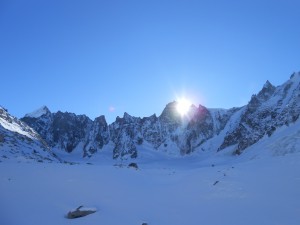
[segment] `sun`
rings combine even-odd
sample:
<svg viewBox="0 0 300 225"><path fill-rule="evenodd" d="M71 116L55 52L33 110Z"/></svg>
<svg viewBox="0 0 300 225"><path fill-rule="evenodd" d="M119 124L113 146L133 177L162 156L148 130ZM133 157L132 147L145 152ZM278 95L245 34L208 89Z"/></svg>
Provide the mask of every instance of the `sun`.
<svg viewBox="0 0 300 225"><path fill-rule="evenodd" d="M178 113L182 116L185 116L188 112L190 108L191 104L191 103L192 102L187 99L183 97L184 98L180 98L177 100L177 104L176 109Z"/></svg>

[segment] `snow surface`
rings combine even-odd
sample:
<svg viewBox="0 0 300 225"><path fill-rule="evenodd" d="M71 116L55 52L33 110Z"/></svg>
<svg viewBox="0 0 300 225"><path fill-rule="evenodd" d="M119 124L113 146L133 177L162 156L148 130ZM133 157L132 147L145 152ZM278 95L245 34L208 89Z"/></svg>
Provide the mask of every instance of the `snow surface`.
<svg viewBox="0 0 300 225"><path fill-rule="evenodd" d="M139 170L126 167L129 162L119 162L114 165L109 162L103 162L99 164L77 164L73 165L54 163L16 163L8 161L0 163L0 224L7 225L31 225L36 224L51 225L55 224L98 225L136 224L140 225L144 222L155 225L197 225L201 224L210 225L300 225L300 153L243 161L238 157L230 157L234 160L221 164L210 164L207 160L204 164L195 157L184 157L179 160L170 158L159 161L151 160L138 162ZM97 212L88 216L71 220L66 219L65 215L71 210L82 205L88 208L96 208Z"/></svg>
<svg viewBox="0 0 300 225"><path fill-rule="evenodd" d="M5 119L0 117L0 126L1 126L5 129L12 132L18 133L25 136L30 137L28 138L36 139L33 134L35 132L29 127L28 126L26 130L23 125L21 127L19 123L23 124L23 123L18 121L18 120L13 117L11 117L11 122L9 122Z"/></svg>

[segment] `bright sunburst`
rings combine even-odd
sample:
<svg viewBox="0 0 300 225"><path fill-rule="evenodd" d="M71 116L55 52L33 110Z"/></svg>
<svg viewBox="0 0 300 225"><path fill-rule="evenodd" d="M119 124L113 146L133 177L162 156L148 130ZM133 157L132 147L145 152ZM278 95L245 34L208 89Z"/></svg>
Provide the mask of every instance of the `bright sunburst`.
<svg viewBox="0 0 300 225"><path fill-rule="evenodd" d="M191 104L191 103L188 99L184 98L180 98L177 100L177 104L176 108L178 112L181 116L185 116L188 112L190 108Z"/></svg>

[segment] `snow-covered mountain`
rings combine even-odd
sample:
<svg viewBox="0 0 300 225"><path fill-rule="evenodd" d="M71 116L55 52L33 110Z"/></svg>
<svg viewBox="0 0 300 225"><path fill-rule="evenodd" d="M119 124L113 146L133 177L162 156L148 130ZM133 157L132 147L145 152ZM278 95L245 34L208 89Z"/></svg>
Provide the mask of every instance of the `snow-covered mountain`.
<svg viewBox="0 0 300 225"><path fill-rule="evenodd" d="M65 217L72 208L91 207L97 212L77 220L73 223L82 224L164 224L181 225L187 223L194 225L204 223L209 225L222 224L243 224L247 225L260 224L268 225L281 224L298 225L300 220L299 188L300 184L300 73L294 73L288 81L275 88L268 80L259 93L252 96L248 104L242 107L227 109L209 109L203 106L191 106L188 115L183 118L176 110L177 102L168 103L160 116L153 115L145 118L134 117L127 114L108 125L103 115L91 121L87 116L64 112L51 113L45 106L19 120L8 113L6 109L0 107L0 207L1 215L0 224L18 225L45 224L69 224L69 220ZM46 162L61 161L51 152L56 152L66 160L82 162L76 166L60 163L13 163L9 162ZM116 161L112 159L135 158L128 161ZM131 162L136 163L136 168L130 167ZM170 155L181 156L186 157L170 157ZM275 155L285 157L271 157Z"/></svg>
<svg viewBox="0 0 300 225"><path fill-rule="evenodd" d="M20 161L34 161L45 162L59 161L57 157L51 152L47 144L40 135L25 123L10 115L5 108L1 107L0 108L0 160L9 159Z"/></svg>
<svg viewBox="0 0 300 225"><path fill-rule="evenodd" d="M27 114L24 118L20 119L25 122L40 134L49 146L53 149L58 150L62 150L70 153L79 147L82 151L82 155L86 156L90 155L103 148L108 142L109 135L108 130L108 126L105 120L104 116L100 116L93 121L85 115L75 115L74 113L64 112L59 111L56 113L51 113L47 107L43 107L37 110L33 113Z"/></svg>
<svg viewBox="0 0 300 225"><path fill-rule="evenodd" d="M209 109L202 105L196 106L192 105L187 115L183 118L176 110L177 102L172 102L166 105L160 116L154 115L142 118L130 116L127 112L122 118L117 117L115 122L108 125L103 115L93 121L86 116L67 112L60 112L52 113L45 106L32 113L27 114L21 120L33 128L52 149L59 152L81 152L82 157L90 157L97 153L101 153L105 148L110 150L112 158L136 158L145 148L176 156L189 154L195 151L200 152L216 152L228 149L234 154L240 154L248 148L263 139L271 137L279 128L291 126L299 120L300 110L300 73L294 73L287 82L277 87L267 81L260 92L252 97L248 104L242 107L227 109Z"/></svg>
<svg viewBox="0 0 300 225"><path fill-rule="evenodd" d="M235 125L227 131L222 144L219 148L219 151L229 146L236 145L235 152L239 154L248 147L259 141L266 135L270 137L277 129L285 125L288 126L294 123L299 119L300 111L300 73L294 73L289 80L279 87L274 87L268 80L266 83L257 95L253 95L249 103L241 109L241 113Z"/></svg>
<svg viewBox="0 0 300 225"><path fill-rule="evenodd" d="M115 122L109 125L107 123L104 116L100 116L93 121L84 115L76 115L72 113L64 112L51 113L46 107L37 110L33 113L27 114L21 120L29 125L41 135L48 145L57 150L62 150L67 152L71 152L78 149L82 149L82 157L90 156L97 152L101 152L104 146L108 145L112 146L112 158L137 158L139 150L145 146L173 155L182 155L190 153L207 140L220 133L233 113L237 111L237 108L226 110L218 109L210 110L200 105L199 107L191 106L189 114L186 118L182 118L176 110L177 102L170 102L165 108L160 116L153 115L149 117L140 118L131 116L126 112L122 118L117 117Z"/></svg>

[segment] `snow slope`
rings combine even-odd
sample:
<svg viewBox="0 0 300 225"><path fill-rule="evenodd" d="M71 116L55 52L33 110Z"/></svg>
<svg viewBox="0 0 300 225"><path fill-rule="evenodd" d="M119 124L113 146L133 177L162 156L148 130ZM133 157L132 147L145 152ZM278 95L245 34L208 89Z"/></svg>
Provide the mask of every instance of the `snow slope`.
<svg viewBox="0 0 300 225"><path fill-rule="evenodd" d="M300 120L287 126L286 125L281 127L274 132L272 136L265 135L259 142L249 147L242 158L251 156L251 158L263 158L271 156L283 156L287 154L294 153L300 153Z"/></svg>
<svg viewBox="0 0 300 225"><path fill-rule="evenodd" d="M31 225L36 224L51 225L55 224L98 225L134 224L141 225L144 221L151 225L181 225L185 224L194 225L204 224L209 225L241 225L300 225L300 153L295 153L282 156L270 157L242 162L238 157L225 164L205 165L191 157L181 158L181 160L167 160L163 163L149 162L139 163L139 170L126 167L127 163L120 163L114 166L108 163L99 165L78 164L74 165L50 163L0 163L0 224L7 225ZM72 209L81 206L96 208L97 212L86 217L72 220L65 219L65 215Z"/></svg>
<svg viewBox="0 0 300 225"><path fill-rule="evenodd" d="M40 136L39 134L26 124L15 117L9 114L6 109L0 107L0 162L3 160L11 160L20 162L23 161L36 161L43 162L44 160L49 161L60 161L49 149L47 145Z"/></svg>

